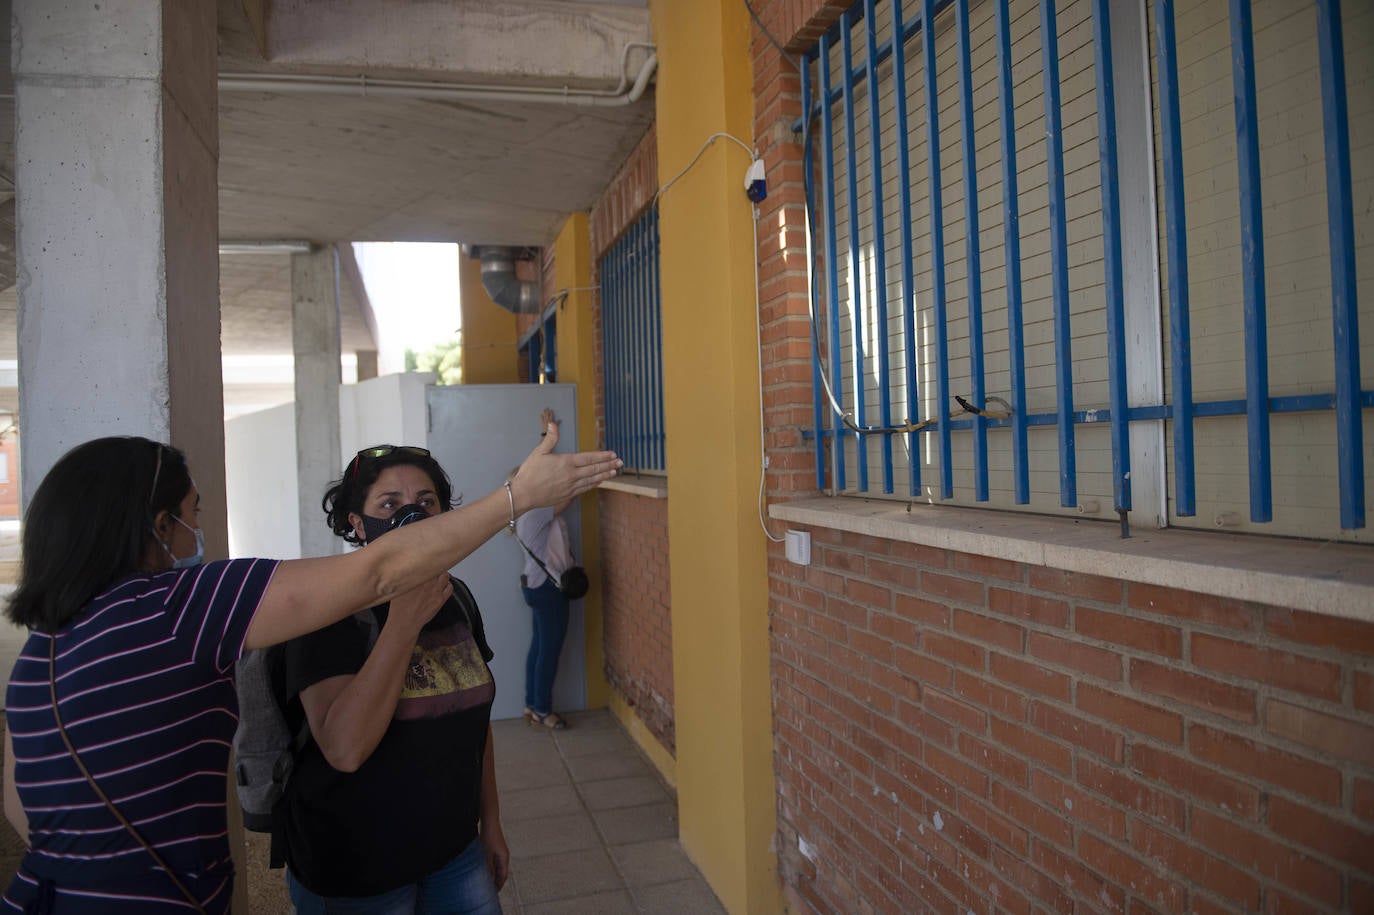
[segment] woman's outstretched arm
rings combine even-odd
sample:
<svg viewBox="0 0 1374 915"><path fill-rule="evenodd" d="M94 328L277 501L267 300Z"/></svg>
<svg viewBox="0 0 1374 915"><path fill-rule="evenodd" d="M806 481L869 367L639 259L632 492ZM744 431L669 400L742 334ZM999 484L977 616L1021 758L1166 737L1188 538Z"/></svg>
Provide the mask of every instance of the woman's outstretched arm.
<svg viewBox="0 0 1374 915"><path fill-rule="evenodd" d="M508 488L503 487L477 501L430 518L425 523L398 528L364 549L340 556L285 561L280 564L246 633L245 648L262 648L314 631L355 612L389 600L455 565L507 525L513 513L516 517L532 507L553 505L576 496L613 477L621 463L611 451L553 455L558 439L558 424L551 424L545 437L517 471Z"/></svg>

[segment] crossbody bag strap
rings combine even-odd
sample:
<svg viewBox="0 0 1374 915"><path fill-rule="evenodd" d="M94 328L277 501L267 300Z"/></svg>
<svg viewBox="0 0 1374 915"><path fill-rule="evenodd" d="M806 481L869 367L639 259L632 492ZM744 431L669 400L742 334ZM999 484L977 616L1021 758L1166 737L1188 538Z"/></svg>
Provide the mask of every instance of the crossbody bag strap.
<svg viewBox="0 0 1374 915"><path fill-rule="evenodd" d="M158 866L162 868L188 902L202 915L206 912L202 905L151 844L147 842L102 790L80 758L69 738L60 714L55 682L55 649L56 637L55 632L50 639L49 664L50 695L57 728L65 746L88 783L114 816L150 855Z"/></svg>
<svg viewBox="0 0 1374 915"><path fill-rule="evenodd" d="M516 540L525 551L536 563L549 579L557 587L559 584L559 578L554 576L545 564L539 558L524 542L517 534L513 534Z"/></svg>

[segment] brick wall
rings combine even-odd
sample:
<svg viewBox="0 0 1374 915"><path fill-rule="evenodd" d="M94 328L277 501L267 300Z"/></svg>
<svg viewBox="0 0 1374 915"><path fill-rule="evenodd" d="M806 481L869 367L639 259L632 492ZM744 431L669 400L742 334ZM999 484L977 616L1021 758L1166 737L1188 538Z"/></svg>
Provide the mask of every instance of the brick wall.
<svg viewBox="0 0 1374 915"><path fill-rule="evenodd" d="M605 490L600 495L602 545L605 667L607 679L660 743L675 756L675 732L673 712L673 680L668 553L667 500Z"/></svg>
<svg viewBox="0 0 1374 915"><path fill-rule="evenodd" d="M773 680L782 878L796 898L820 911L1030 912L1035 911L1277 912L1374 911L1374 625L817 529L813 531L813 566L771 562Z"/></svg>

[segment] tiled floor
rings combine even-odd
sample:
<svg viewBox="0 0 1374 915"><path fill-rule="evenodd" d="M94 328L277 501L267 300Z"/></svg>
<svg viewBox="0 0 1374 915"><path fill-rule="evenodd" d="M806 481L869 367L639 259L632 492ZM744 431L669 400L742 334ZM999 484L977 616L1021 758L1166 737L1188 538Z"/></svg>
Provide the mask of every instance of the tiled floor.
<svg viewBox="0 0 1374 915"><path fill-rule="evenodd" d="M676 804L651 767L608 711L569 714L569 729L560 732L531 727L518 720L493 723L503 824L512 855L511 879L501 894L506 915L651 913L655 915L723 913L724 909L677 843Z"/></svg>

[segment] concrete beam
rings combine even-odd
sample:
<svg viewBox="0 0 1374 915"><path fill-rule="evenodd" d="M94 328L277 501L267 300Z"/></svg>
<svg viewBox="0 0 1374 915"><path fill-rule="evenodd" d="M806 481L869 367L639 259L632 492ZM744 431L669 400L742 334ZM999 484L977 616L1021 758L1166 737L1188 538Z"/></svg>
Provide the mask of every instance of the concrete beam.
<svg viewBox="0 0 1374 915"><path fill-rule="evenodd" d="M617 2L584 2L580 0L503 0L497 3L415 3L410 0L273 0L266 22L266 56L274 68L365 72L371 75L423 73L429 78L466 82L527 84L532 87L612 88L638 71L648 52L634 49L626 60L625 45L652 41L648 7Z"/></svg>

